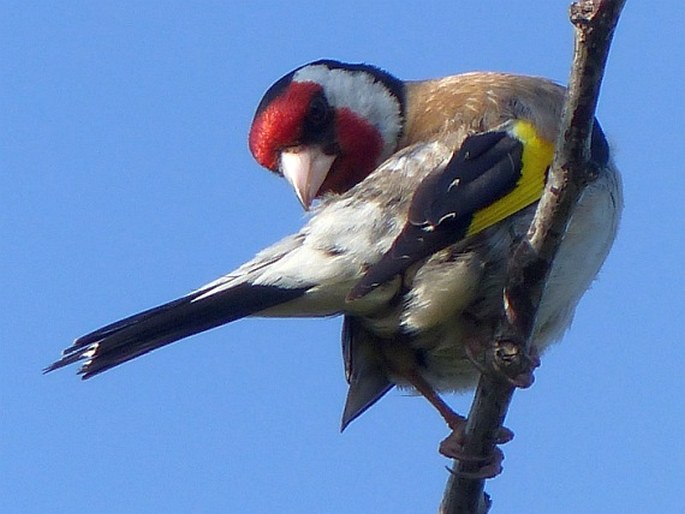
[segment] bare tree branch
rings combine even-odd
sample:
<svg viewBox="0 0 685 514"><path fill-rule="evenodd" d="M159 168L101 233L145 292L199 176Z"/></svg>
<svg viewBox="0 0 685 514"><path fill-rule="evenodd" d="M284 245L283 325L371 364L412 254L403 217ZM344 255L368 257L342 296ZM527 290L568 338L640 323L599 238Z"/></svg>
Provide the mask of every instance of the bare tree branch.
<svg viewBox="0 0 685 514"><path fill-rule="evenodd" d="M473 455L486 455L495 451L495 435L501 427L513 395L514 385L503 378L502 372L514 382L521 382L523 377L531 377L536 360L529 358L530 341L537 311L550 267L564 234L572 212L584 187L597 176L590 160L590 144L595 110L612 36L625 0L577 0L570 7L570 19L575 28L575 49L569 84L549 180L527 235L515 251L511 261L504 293L504 314L487 361L487 368L493 372L481 375L468 419L464 452ZM484 492L484 479L466 478L465 473L477 471L480 463L455 462L440 508L442 514L468 513L483 514L489 510L491 500Z"/></svg>

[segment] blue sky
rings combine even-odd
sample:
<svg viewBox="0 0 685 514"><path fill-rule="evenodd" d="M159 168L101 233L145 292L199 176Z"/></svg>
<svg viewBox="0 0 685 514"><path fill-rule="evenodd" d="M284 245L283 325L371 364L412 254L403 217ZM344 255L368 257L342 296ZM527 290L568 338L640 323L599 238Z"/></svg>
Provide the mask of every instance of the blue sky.
<svg viewBox="0 0 685 514"><path fill-rule="evenodd" d="M448 432L425 401L393 392L341 434L338 430L345 389L339 343L340 320L244 320L179 343L83 383L70 368L44 377L41 372L75 337L108 322L178 296L230 270L302 224L303 212L284 182L256 166L247 149L246 136L254 109L268 85L295 66L322 57L376 64L407 80L474 70L506 70L567 80L573 36L566 14L567 2L454 1L410 3L196 2L0 2L0 225L3 294L0 298L0 511L14 513L275 512L435 512L447 475L436 445ZM682 484L685 479L683 376L684 252L683 81L685 8L679 0L655 4L629 0L611 52L598 113L613 145L625 182L626 207L618 240L599 278L579 307L572 329L545 357L533 388L517 393L506 423L517 435L505 449L504 475L487 483L497 512L682 512ZM471 395L448 398L458 410L467 411Z"/></svg>

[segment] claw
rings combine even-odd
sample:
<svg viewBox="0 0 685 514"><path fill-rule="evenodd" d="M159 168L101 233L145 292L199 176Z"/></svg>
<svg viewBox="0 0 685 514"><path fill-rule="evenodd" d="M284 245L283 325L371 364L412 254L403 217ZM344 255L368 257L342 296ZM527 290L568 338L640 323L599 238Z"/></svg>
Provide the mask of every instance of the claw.
<svg viewBox="0 0 685 514"><path fill-rule="evenodd" d="M526 369L521 373L512 377L506 368L511 361L517 358L518 347L511 344L501 343L494 350L494 355L489 358L486 356L484 360L477 357L486 350L473 341L467 341L465 345L465 352L467 357L474 366L482 374L492 374L494 369L497 375L515 387L524 389L530 387L534 382L534 371L541 363L538 351L535 346L531 346L528 352L520 360L526 365ZM486 365L489 359L492 367Z"/></svg>
<svg viewBox="0 0 685 514"><path fill-rule="evenodd" d="M503 469L502 463L504 459L504 454L501 449L495 447L489 458L480 458L480 460L486 462L475 471L466 471L455 469L446 468L449 472L459 478L476 479L488 479L493 478L502 473ZM471 462L478 462L478 460L468 461ZM462 463L465 459L459 459Z"/></svg>
<svg viewBox="0 0 685 514"><path fill-rule="evenodd" d="M504 455L501 449L495 446L491 454L487 455L477 455L469 454L464 452L464 447L465 437L464 426L454 431L440 443L439 451L443 456L463 462L475 465L483 463L476 471L461 471L449 470L454 474L460 477L476 479L481 479L492 478L502 472L502 463ZM505 444L513 439L514 434L509 428L501 427L495 435L495 444Z"/></svg>
<svg viewBox="0 0 685 514"><path fill-rule="evenodd" d="M514 432L506 427L500 427L497 432L495 436L495 444L499 445L509 443L514 437Z"/></svg>
<svg viewBox="0 0 685 514"><path fill-rule="evenodd" d="M534 371L541 363L538 351L535 346L531 346L528 352L523 355L520 360L525 364L525 370L521 373L512 377L502 366L502 364L506 365L518 351L517 347L511 347L503 343L495 352L495 357L493 360L493 364L502 377L515 387L524 389L530 387L534 382Z"/></svg>

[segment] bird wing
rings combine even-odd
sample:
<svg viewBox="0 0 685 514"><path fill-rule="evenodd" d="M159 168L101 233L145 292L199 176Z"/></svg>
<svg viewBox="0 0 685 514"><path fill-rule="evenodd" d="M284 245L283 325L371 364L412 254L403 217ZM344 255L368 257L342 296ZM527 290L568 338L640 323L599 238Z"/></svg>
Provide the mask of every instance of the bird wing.
<svg viewBox="0 0 685 514"><path fill-rule="evenodd" d="M366 272L350 293L348 299L359 299L418 261L469 236L476 234L537 201L542 194L548 169L553 156L553 145L539 136L532 123L522 120L512 120L493 130L471 135L466 138L445 167L437 169L418 185L410 206L407 222L387 253Z"/></svg>

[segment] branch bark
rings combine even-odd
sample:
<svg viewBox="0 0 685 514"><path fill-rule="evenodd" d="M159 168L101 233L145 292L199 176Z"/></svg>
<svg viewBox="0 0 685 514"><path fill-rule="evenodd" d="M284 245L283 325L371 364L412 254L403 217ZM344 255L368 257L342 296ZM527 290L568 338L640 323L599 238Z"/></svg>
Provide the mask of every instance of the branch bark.
<svg viewBox="0 0 685 514"><path fill-rule="evenodd" d="M595 111L611 40L625 0L577 0L570 6L570 19L575 29L575 47L570 79L550 176L527 235L513 254L503 295L503 314L487 363L488 372L481 376L468 418L464 452L473 455L486 455L495 451L495 435L502 425L514 392L514 386L502 377L502 372L515 381L531 375L536 363L528 357L535 318L550 267L561 242L573 210L584 187L597 176L590 160L590 143ZM479 463L455 462L439 510L444 514L468 513L483 514L489 510L491 502L484 490L485 479L467 478L462 474L477 471Z"/></svg>

